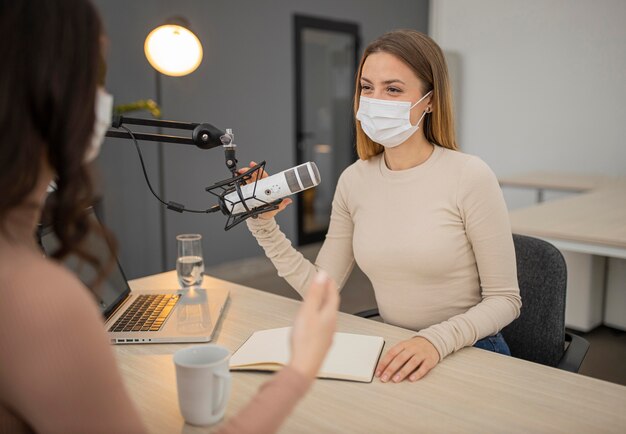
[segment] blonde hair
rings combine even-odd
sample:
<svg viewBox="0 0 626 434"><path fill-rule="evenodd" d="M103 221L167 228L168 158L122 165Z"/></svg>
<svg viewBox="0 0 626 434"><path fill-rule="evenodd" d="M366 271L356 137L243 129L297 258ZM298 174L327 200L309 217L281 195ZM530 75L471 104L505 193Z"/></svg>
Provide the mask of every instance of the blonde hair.
<svg viewBox="0 0 626 434"><path fill-rule="evenodd" d="M354 103L354 110L355 118L359 107L359 99L361 92L361 77L363 65L367 57L372 53L383 52L394 55L408 65L425 86L423 90L424 94L432 90L432 111L426 114L423 121L425 137L431 143L453 150L458 150L455 135L454 118L451 87L449 81L447 66L442 50L431 38L424 34L413 30L396 30L383 35L367 46L360 61L356 81ZM356 119L356 142L357 152L360 159L366 160L383 152L383 146L372 141L364 132L359 121Z"/></svg>

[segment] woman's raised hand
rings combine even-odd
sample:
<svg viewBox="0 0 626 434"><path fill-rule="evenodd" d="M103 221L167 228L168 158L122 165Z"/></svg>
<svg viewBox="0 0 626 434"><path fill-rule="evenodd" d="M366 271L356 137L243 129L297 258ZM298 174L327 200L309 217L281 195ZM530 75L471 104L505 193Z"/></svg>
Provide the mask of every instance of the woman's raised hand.
<svg viewBox="0 0 626 434"><path fill-rule="evenodd" d="M336 321L339 304L339 296L337 286L324 271L319 271L315 277L307 293L295 320L292 331L291 340L292 351L289 366L311 379L315 378L331 344L336 325Z"/></svg>
<svg viewBox="0 0 626 434"><path fill-rule="evenodd" d="M278 205L278 209L266 212L258 216L259 218L268 220L275 217L275 216L293 202L291 198L284 198ZM257 165L257 162L251 161L248 167L242 168L238 170L240 174L244 172ZM256 181L258 176L258 171L251 176L253 177L246 182L251 183ZM265 178L269 176L268 172L263 171L261 178Z"/></svg>

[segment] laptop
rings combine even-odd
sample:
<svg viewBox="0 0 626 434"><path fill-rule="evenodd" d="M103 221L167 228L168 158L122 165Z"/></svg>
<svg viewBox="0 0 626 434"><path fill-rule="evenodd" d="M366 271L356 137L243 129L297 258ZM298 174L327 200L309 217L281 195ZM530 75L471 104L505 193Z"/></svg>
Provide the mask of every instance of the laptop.
<svg viewBox="0 0 626 434"><path fill-rule="evenodd" d="M96 270L89 264L73 255L64 260L65 265L76 274L85 285L90 288L103 315L111 344L175 343L208 342L212 340L220 318L229 298L229 290L221 288L211 288L175 289L156 292L131 290L118 260L105 280L96 288L91 287L96 277ZM107 263L112 254L109 244L97 234L89 234L86 244L86 249L103 263ZM51 228L42 228L40 232L40 244L47 255L53 253L60 245ZM89 218L100 224L94 212L90 209Z"/></svg>

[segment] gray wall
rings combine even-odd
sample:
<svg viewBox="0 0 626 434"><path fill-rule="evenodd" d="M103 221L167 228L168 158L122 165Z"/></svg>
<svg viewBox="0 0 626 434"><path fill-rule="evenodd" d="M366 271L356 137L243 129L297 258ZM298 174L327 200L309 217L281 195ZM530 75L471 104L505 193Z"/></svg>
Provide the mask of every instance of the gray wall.
<svg viewBox="0 0 626 434"><path fill-rule="evenodd" d="M461 145L464 151L481 156L500 177L533 170L564 171L617 176L626 174L626 88L624 72L626 68L626 2L619 0L590 1L586 0L475 0L470 2L459 0L436 0L431 7L431 34L444 50L453 54L460 95L455 95L459 104ZM504 189L509 209L533 204L534 192Z"/></svg>
<svg viewBox="0 0 626 434"><path fill-rule="evenodd" d="M209 122L220 128L234 128L240 163L267 160L270 173L280 171L295 165L294 128L293 38L292 15L296 13L360 23L363 46L386 31L398 28L411 28L427 32L428 0L318 0L228 1L186 0L174 2L163 0L144 1L96 0L106 25L109 41L107 86L118 104L155 96L155 75L143 55L143 42L149 31L171 15L186 16L204 46L204 60L199 69L189 76L180 78L163 77L163 118L197 122ZM99 161L104 191L105 221L117 235L120 246L120 259L130 278L161 271L160 258L159 206L146 187L135 151L130 142L108 138ZM190 207L205 207L214 204L203 188L228 175L220 149L202 151L180 145L165 145L165 183L166 199L181 202ZM186 232L198 232L204 235L204 256L208 265L263 254L244 225L224 233L225 218L220 214L205 215L179 214L168 211L166 217L168 269L174 268L176 251L175 234ZM291 206L278 217L279 223L290 239L295 239L295 207ZM142 146L153 183L157 186L156 157L155 145L145 142Z"/></svg>

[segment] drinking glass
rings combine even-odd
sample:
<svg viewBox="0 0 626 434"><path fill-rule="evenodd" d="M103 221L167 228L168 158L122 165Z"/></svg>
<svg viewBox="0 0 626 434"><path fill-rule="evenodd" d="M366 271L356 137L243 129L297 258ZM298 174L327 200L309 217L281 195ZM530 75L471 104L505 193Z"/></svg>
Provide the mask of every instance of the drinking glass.
<svg viewBox="0 0 626 434"><path fill-rule="evenodd" d="M184 290L201 284L203 279L204 266L201 241L203 237L199 234L181 234L176 237L178 248L178 252L176 266L179 283Z"/></svg>

